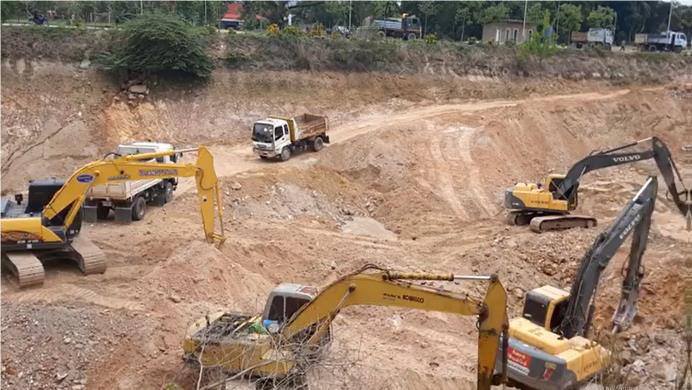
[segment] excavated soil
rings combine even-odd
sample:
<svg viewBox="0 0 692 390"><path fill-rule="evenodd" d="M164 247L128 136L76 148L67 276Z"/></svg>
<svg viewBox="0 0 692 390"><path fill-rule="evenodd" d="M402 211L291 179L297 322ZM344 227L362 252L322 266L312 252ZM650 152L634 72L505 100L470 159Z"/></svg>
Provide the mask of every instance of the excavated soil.
<svg viewBox="0 0 692 390"><path fill-rule="evenodd" d="M81 74L72 82L73 88L90 82L81 103L69 102L60 114L49 102L58 96L18 82L40 76L14 73L2 83L3 113L3 189L16 190L26 178L46 174L49 163L59 177L116 143L144 136L184 144L209 141L222 186L227 241L220 249L204 242L193 183L183 179L172 204L150 208L144 220L124 227L109 221L87 225L82 231L106 252L110 266L105 274L85 277L68 265L49 266L44 287L20 291L8 275L2 277L2 381L7 388L68 389L156 389L170 383L195 389L198 373L182 365L180 343L188 323L216 308L259 313L270 288L285 281L322 286L369 263L400 270L442 271L463 274L498 274L508 292L510 317L520 314L524 292L547 283L568 289L578 263L595 238L656 169L650 160L591 173L582 180L579 213L597 215L600 224L593 229L534 234L525 227L506 226L501 202L504 189L518 181L533 181L551 172L561 172L594 149L615 146L654 135L663 139L680 162L683 158L681 147L690 137L692 111L686 91L667 87L617 89L593 84L564 84L561 92L527 93L494 81L484 81L494 95L472 99L458 94L449 99L431 97L388 99L370 90L361 101L355 89L340 93L315 86L321 83L341 84L320 75L300 74L304 89L281 105L274 97L267 103L256 95L242 105L224 104L219 87L169 98L150 96L135 108L114 100L109 81ZM315 388L453 389L474 387L477 339L474 319L443 314L374 307L354 307L343 310L334 322L335 340L325 361L308 375ZM683 219L667 200L662 179L645 262L646 271L635 325L619 337L627 384L645 390L674 382L682 363L681 302L685 256L691 253ZM305 110L332 115L331 144L320 153L303 153L282 164L257 160L241 137L253 118L273 113ZM626 242L606 270L598 292L596 331L605 331L619 296L620 272L629 250ZM448 289L480 298L484 286L476 283L452 283ZM235 381L226 388L246 388L248 384ZM208 122L197 123L199 108ZM215 107L199 106L218 98ZM235 80L247 76L232 74L223 76Z"/></svg>

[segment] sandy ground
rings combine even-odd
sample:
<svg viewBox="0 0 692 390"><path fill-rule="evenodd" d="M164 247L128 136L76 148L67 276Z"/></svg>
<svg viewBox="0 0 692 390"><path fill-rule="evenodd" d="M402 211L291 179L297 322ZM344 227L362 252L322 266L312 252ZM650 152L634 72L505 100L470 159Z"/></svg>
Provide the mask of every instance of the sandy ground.
<svg viewBox="0 0 692 390"><path fill-rule="evenodd" d="M218 249L204 242L192 181L183 180L172 204L149 209L144 221L123 227L108 221L87 226L82 231L108 254L109 268L105 274L85 277L69 265L49 265L44 287L20 291L7 274L2 277L2 381L7 388L107 389L160 388L169 382L193 389L197 374L182 365L180 343L188 323L207 312L220 308L251 312L261 311L267 292L278 283L287 281L321 286L368 263L396 269L499 275L510 296L509 316L519 315L525 291L548 283L568 289L577 263L600 232L656 169L651 161L590 173L582 182L580 212L598 216L600 224L594 229L535 234L524 227L506 226L501 202L504 189L518 181L533 181L550 172L560 172L592 150L656 135L662 138L682 161L680 146L691 128L689 99L666 87L653 88L604 89L519 98L470 100L451 103L420 101L366 106L331 128L332 144L319 153L303 153L284 163L264 162L253 156L248 145L219 144L212 146L217 172L223 183L226 243ZM335 341L326 362L309 375L316 388L446 389L473 388L477 335L472 318L385 308L355 307L344 310L335 321ZM634 327L622 335L629 384L644 389L670 384L682 363L681 306L683 260L689 247L684 221L672 208L662 184L645 261L646 275ZM629 249L626 243L607 269L600 285L596 329L606 329L619 295L620 272ZM463 283L444 287L480 297L482 284ZM245 384L235 381L229 388L244 388Z"/></svg>

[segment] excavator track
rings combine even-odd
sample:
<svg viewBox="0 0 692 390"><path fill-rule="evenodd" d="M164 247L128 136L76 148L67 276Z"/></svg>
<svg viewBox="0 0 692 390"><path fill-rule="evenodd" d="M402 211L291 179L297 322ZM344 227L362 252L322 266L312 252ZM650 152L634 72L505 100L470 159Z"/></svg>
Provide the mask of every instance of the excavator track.
<svg viewBox="0 0 692 390"><path fill-rule="evenodd" d="M34 253L30 252L10 252L2 254L2 263L17 279L20 288L43 284L45 274L42 262L38 259Z"/></svg>
<svg viewBox="0 0 692 390"><path fill-rule="evenodd" d="M75 255L74 259L77 263L81 271L86 275L98 273L104 273L107 267L105 253L83 235L76 236L71 243L71 248Z"/></svg>
<svg viewBox="0 0 692 390"><path fill-rule="evenodd" d="M549 231L569 229L579 227L586 228L590 228L597 225L597 221L594 217L579 215L551 215L532 218L529 225L531 230L538 233Z"/></svg>
<svg viewBox="0 0 692 390"><path fill-rule="evenodd" d="M2 258L2 264L7 269L16 277L20 288L43 284L45 273L43 263L51 261L56 261L69 260L74 261L82 272L87 275L105 272L107 267L105 255L100 248L84 237L80 236L73 240L71 244L59 249L21 252L13 252L3 253Z"/></svg>

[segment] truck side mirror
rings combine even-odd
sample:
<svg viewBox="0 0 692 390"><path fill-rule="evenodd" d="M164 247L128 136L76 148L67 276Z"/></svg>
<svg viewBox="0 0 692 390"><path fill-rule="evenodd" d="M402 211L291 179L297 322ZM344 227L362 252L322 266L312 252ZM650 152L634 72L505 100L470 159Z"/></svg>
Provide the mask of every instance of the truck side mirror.
<svg viewBox="0 0 692 390"><path fill-rule="evenodd" d="M17 204L20 206L23 200L23 194L19 193L20 194L15 194L14 198Z"/></svg>

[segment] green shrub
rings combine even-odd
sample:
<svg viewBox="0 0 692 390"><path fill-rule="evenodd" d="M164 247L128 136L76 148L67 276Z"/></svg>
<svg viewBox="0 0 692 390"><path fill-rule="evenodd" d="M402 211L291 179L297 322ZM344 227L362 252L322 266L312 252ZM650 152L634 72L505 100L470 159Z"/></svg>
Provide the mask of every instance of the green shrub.
<svg viewBox="0 0 692 390"><path fill-rule="evenodd" d="M435 33L430 33L425 35L425 40L427 44L436 44L438 41L438 39Z"/></svg>
<svg viewBox="0 0 692 390"><path fill-rule="evenodd" d="M112 53L101 57L101 61L107 69L136 71L146 74L171 72L191 75L200 78L209 78L213 69L213 62L205 51L206 47L202 31L198 30L174 16L153 14L140 16L124 24L120 39L120 43Z"/></svg>
<svg viewBox="0 0 692 390"><path fill-rule="evenodd" d="M554 35L552 35L547 37L540 33L533 33L527 42L525 42L517 46L517 55L518 59L523 61L526 60L530 57L537 57L541 61L556 54L559 50L556 44Z"/></svg>

